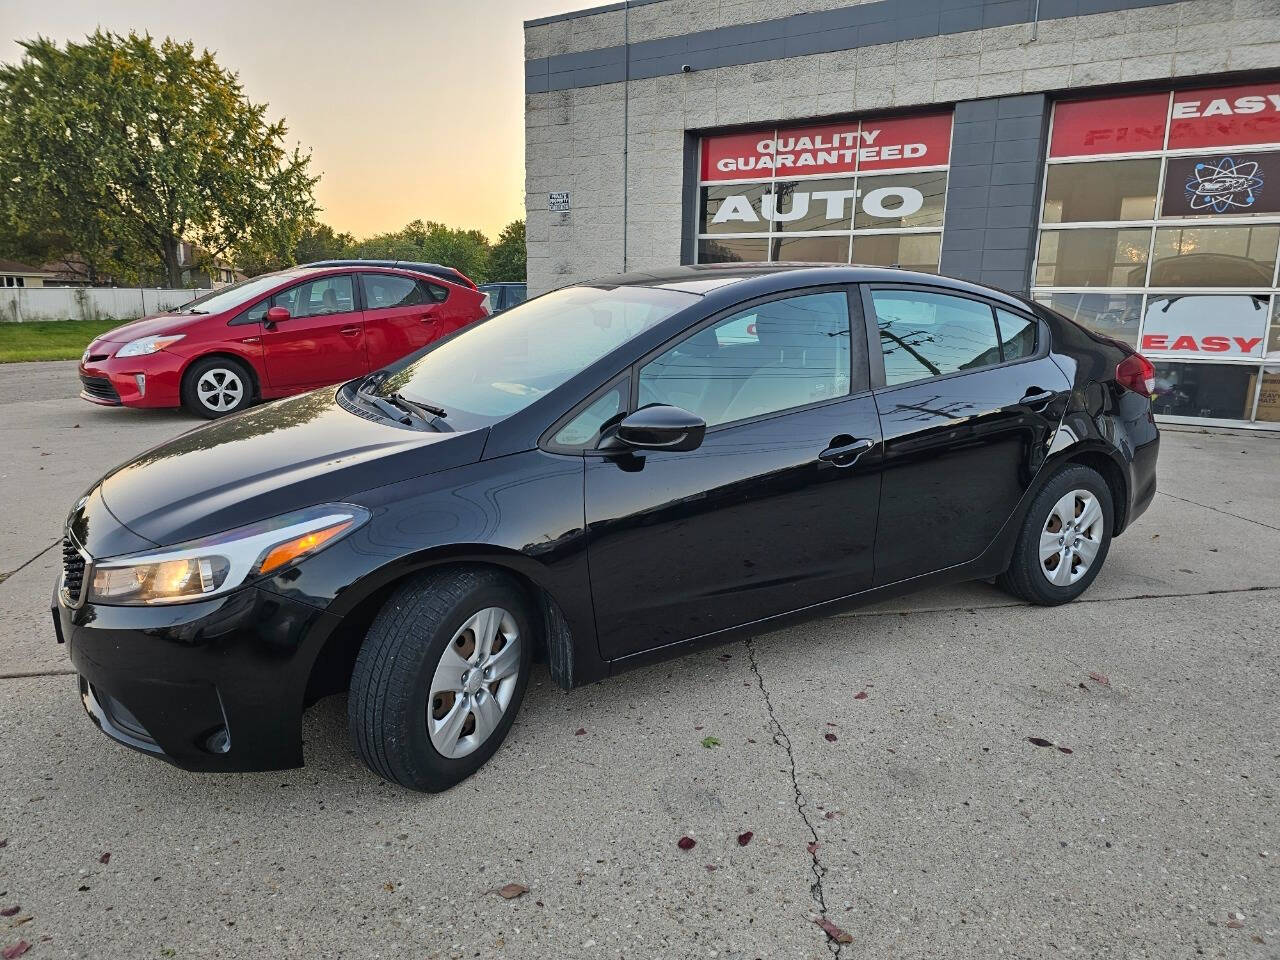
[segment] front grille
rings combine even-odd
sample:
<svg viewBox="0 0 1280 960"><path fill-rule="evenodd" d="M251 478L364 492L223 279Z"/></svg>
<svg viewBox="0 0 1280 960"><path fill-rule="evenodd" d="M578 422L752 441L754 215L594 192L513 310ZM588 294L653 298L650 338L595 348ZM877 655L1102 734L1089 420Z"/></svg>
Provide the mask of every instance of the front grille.
<svg viewBox="0 0 1280 960"><path fill-rule="evenodd" d="M69 606L78 607L83 601L86 584L86 559L69 536L64 538L62 543L63 565L63 583L64 599Z"/></svg>
<svg viewBox="0 0 1280 960"><path fill-rule="evenodd" d="M83 392L93 398L118 404L121 400L118 393L108 378L92 376L81 374L80 378Z"/></svg>

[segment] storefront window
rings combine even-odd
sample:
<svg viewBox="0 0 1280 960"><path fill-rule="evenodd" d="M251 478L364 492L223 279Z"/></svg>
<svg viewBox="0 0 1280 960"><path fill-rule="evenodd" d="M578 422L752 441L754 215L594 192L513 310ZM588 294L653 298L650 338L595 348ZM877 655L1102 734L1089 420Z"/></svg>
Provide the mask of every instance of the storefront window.
<svg viewBox="0 0 1280 960"><path fill-rule="evenodd" d="M947 186L952 116L950 111L880 120L855 120L764 129L703 137L699 148L698 263L765 260L849 263L852 243L854 261L937 272ZM928 234L912 232L929 227Z"/></svg>
<svg viewBox="0 0 1280 960"><path fill-rule="evenodd" d="M762 217L760 212L763 195L770 190L770 185L765 183L704 186L701 191L701 203L699 225L699 232L706 234L728 234L754 232L767 232L769 228L768 220Z"/></svg>
<svg viewBox="0 0 1280 960"><path fill-rule="evenodd" d="M1152 285L1184 287L1199 286L1230 287L1270 287L1273 282L1280 236L1280 225L1203 226L1194 225L1157 228L1151 279Z"/></svg>
<svg viewBox="0 0 1280 960"><path fill-rule="evenodd" d="M698 263L761 262L768 260L768 238L727 238L705 239L699 241Z"/></svg>
<svg viewBox="0 0 1280 960"><path fill-rule="evenodd" d="M772 252L770 260L833 263L849 263L849 234L841 234L832 236L809 236L777 237L772 239Z"/></svg>
<svg viewBox="0 0 1280 960"><path fill-rule="evenodd" d="M1143 299L1140 294L1080 293L1054 293L1038 295L1036 299L1057 312L1095 332L1137 346Z"/></svg>
<svg viewBox="0 0 1280 960"><path fill-rule="evenodd" d="M1280 422L1280 364L1274 365L1269 364L1264 366L1261 386L1257 396L1256 419L1260 421L1274 423Z"/></svg>
<svg viewBox="0 0 1280 960"><path fill-rule="evenodd" d="M937 273L940 254L941 234L892 234L858 235L854 236L852 263L881 266L896 266L905 269L928 273Z"/></svg>
<svg viewBox="0 0 1280 960"><path fill-rule="evenodd" d="M868 177L858 179L859 200L853 226L857 229L899 227L942 227L947 179L945 171L931 173Z"/></svg>
<svg viewBox="0 0 1280 960"><path fill-rule="evenodd" d="M772 218L772 230L784 232L849 230L856 200L856 182L852 177L822 180L777 181L762 200L763 214Z"/></svg>
<svg viewBox="0 0 1280 960"><path fill-rule="evenodd" d="M1036 277L1037 286L1127 287L1144 285L1150 238L1150 228L1090 228L1067 230L1043 230L1041 235Z"/></svg>
<svg viewBox="0 0 1280 960"><path fill-rule="evenodd" d="M1251 418L1258 369L1256 365L1179 362L1164 362L1156 361L1156 390L1153 403L1156 414L1223 420L1247 420Z"/></svg>
<svg viewBox="0 0 1280 960"><path fill-rule="evenodd" d="M1060 164L1051 165L1047 168L1043 219L1044 223L1081 222L1097 222L1151 219L1154 215L1160 172L1160 159L1146 159Z"/></svg>

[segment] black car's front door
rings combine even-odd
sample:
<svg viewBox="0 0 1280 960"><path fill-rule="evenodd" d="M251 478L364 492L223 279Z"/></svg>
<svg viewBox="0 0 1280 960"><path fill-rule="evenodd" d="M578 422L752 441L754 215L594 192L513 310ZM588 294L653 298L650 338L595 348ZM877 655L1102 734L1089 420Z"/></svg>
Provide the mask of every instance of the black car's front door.
<svg viewBox="0 0 1280 960"><path fill-rule="evenodd" d="M602 656L616 659L853 593L870 586L879 492L879 423L868 383L866 340L858 296L838 287L776 297L714 320L636 368L631 409L657 403L677 405L700 415L709 427L701 448L687 452L653 451L616 457L587 456L585 497L592 590Z"/></svg>
<svg viewBox="0 0 1280 960"><path fill-rule="evenodd" d="M864 298L878 328L883 360L871 358L884 441L883 486L875 560L877 585L888 584L976 559L993 541L1036 476L1064 410L1071 383L1048 356L1047 332L1037 319L975 297L917 287L873 287Z"/></svg>

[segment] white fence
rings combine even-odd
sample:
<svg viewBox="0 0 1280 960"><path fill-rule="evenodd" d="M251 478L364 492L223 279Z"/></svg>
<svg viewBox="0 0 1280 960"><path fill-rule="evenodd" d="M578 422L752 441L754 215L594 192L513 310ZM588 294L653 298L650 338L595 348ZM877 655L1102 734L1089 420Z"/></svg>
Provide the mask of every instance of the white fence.
<svg viewBox="0 0 1280 960"><path fill-rule="evenodd" d="M197 289L36 287L10 288L0 288L0 322L28 322L46 320L84 320L133 319L180 306L210 291Z"/></svg>

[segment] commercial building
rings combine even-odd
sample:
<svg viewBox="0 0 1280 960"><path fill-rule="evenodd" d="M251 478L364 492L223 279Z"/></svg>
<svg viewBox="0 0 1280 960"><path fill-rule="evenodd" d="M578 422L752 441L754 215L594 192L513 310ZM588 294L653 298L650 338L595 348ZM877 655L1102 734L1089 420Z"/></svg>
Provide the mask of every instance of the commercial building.
<svg viewBox="0 0 1280 960"><path fill-rule="evenodd" d="M937 271L1034 296L1099 331L1139 347L1157 364L1157 410L1168 420L1278 428L1280 419L1280 0L644 0L526 22L526 184L530 293L604 274L693 262L778 260L856 262Z"/></svg>

